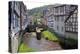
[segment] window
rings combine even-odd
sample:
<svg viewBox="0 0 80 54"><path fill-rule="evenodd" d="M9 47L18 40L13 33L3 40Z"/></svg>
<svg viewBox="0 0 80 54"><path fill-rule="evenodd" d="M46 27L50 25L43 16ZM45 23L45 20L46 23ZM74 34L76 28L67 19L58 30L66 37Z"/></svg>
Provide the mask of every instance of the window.
<svg viewBox="0 0 80 54"><path fill-rule="evenodd" d="M75 31L73 28L73 33Z"/></svg>
<svg viewBox="0 0 80 54"><path fill-rule="evenodd" d="M62 28L62 33L63 31L63 26Z"/></svg>
<svg viewBox="0 0 80 54"><path fill-rule="evenodd" d="M57 30L59 30L59 27L57 25Z"/></svg>
<svg viewBox="0 0 80 54"><path fill-rule="evenodd" d="M73 14L73 17L77 17L77 14Z"/></svg>
<svg viewBox="0 0 80 54"><path fill-rule="evenodd" d="M64 13L64 7L60 7L60 13Z"/></svg>
<svg viewBox="0 0 80 54"><path fill-rule="evenodd" d="M51 19L53 19L53 16L51 14Z"/></svg>
<svg viewBox="0 0 80 54"><path fill-rule="evenodd" d="M19 2L15 2L15 8L19 8L17 9L20 10L20 6Z"/></svg>
<svg viewBox="0 0 80 54"><path fill-rule="evenodd" d="M61 21L64 21L64 16L59 17L61 18Z"/></svg>
<svg viewBox="0 0 80 54"><path fill-rule="evenodd" d="M72 23L72 18L70 19L71 21Z"/></svg>
<svg viewBox="0 0 80 54"><path fill-rule="evenodd" d="M56 22L56 18L55 16L55 20Z"/></svg>
<svg viewBox="0 0 80 54"><path fill-rule="evenodd" d="M72 27L70 27L70 31L72 31Z"/></svg>
<svg viewBox="0 0 80 54"><path fill-rule="evenodd" d="M57 15L55 18L55 21L59 21L59 17Z"/></svg>
<svg viewBox="0 0 80 54"><path fill-rule="evenodd" d="M75 32L78 32L78 28L75 28Z"/></svg>
<svg viewBox="0 0 80 54"><path fill-rule="evenodd" d="M59 17L57 17L57 21L59 21Z"/></svg>
<svg viewBox="0 0 80 54"><path fill-rule="evenodd" d="M53 23L51 23L51 27L53 27Z"/></svg>
<svg viewBox="0 0 80 54"><path fill-rule="evenodd" d="M14 17L11 18L11 22L14 26Z"/></svg>
<svg viewBox="0 0 80 54"><path fill-rule="evenodd" d="M58 11L58 7L55 8L55 13L58 13L59 9Z"/></svg>
<svg viewBox="0 0 80 54"><path fill-rule="evenodd" d="M15 27L14 25L15 28L19 26L18 22L18 18L17 15L14 15L14 19L15 23L14 21Z"/></svg>
<svg viewBox="0 0 80 54"><path fill-rule="evenodd" d="M69 28L68 26L68 30L69 32Z"/></svg>
<svg viewBox="0 0 80 54"><path fill-rule="evenodd" d="M77 21L76 20L76 18L73 18L73 22Z"/></svg>

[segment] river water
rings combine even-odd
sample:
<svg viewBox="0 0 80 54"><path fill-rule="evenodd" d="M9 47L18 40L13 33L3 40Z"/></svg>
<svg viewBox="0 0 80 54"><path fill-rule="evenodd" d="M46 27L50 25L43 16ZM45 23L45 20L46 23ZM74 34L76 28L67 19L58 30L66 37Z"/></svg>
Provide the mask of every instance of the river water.
<svg viewBox="0 0 80 54"><path fill-rule="evenodd" d="M33 32L29 34L26 33L24 36L24 43L27 43L25 44L31 48L35 49L37 51L47 51L60 50L62 49L58 42L54 42L47 40L43 38L40 39L42 40L37 40L36 35L36 34L37 33Z"/></svg>

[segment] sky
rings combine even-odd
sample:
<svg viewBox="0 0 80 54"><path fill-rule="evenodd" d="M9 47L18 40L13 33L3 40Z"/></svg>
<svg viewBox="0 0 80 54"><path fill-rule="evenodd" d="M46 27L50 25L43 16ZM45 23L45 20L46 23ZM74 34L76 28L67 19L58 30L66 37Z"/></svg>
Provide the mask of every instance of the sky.
<svg viewBox="0 0 80 54"><path fill-rule="evenodd" d="M23 1L24 3L27 7L27 9L30 9L42 6L52 4L54 4L53 0L26 0L28 1Z"/></svg>
<svg viewBox="0 0 80 54"><path fill-rule="evenodd" d="M24 2L24 3L27 7L27 9L30 9L42 6L46 5L55 4L76 4L76 1L78 0L63 0L65 1L61 0L27 0L22 2Z"/></svg>

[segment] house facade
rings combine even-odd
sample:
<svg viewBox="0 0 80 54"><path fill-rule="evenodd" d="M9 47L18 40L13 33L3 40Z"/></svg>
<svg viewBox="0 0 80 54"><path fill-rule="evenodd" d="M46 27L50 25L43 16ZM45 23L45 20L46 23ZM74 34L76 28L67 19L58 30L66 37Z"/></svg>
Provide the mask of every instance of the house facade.
<svg viewBox="0 0 80 54"><path fill-rule="evenodd" d="M45 22L44 20L45 24L46 25L50 28L53 28L54 22L53 10L52 7L49 7L45 10L43 10L43 14L44 18Z"/></svg>
<svg viewBox="0 0 80 54"><path fill-rule="evenodd" d="M77 27L78 26L77 23L78 21L77 21L77 9L75 10L75 7L76 5L66 5L66 4L58 4L58 5L54 5L49 8L48 8L46 10L45 9L43 14L45 19L48 19L46 20L47 24L46 25L50 28L52 28L54 31L55 32L61 36L63 37L68 37L69 36L71 37L70 35L67 34L67 31L68 29L70 29L70 26L68 24L70 24L72 27L73 27L73 25L71 25L73 23L73 24L76 24L74 25L76 27L75 29L72 29L77 31L79 31L77 30ZM74 35L75 36L74 38L77 38L77 35ZM76 14L73 13L73 12L76 12ZM75 20L75 23L71 21L74 21ZM73 17L73 15L76 15ZM68 26L69 28L67 29ZM72 16L73 18L71 18ZM68 21L70 21L68 22ZM70 16L71 15L71 16ZM71 20L70 19L71 19ZM71 24L70 24L71 23ZM67 30L66 29L67 29Z"/></svg>
<svg viewBox="0 0 80 54"><path fill-rule="evenodd" d="M71 14L66 18L65 23L65 36L68 38L78 39L78 6L76 5L71 5L71 9L69 10L72 11L68 14Z"/></svg>
<svg viewBox="0 0 80 54"><path fill-rule="evenodd" d="M54 13L53 11L54 19L55 19L54 22L54 28L53 26L54 31L62 36L66 35L65 34L65 23L64 22L67 16L68 11L67 13L67 11L69 7L69 5L58 5L54 7L53 6Z"/></svg>
<svg viewBox="0 0 80 54"><path fill-rule="evenodd" d="M21 36L21 31L24 30L27 25L28 21L27 23L27 9L23 2L21 1L9 1L9 11L8 9L9 13L9 52L14 52L12 53L18 52L18 48L20 43L21 38L20 40Z"/></svg>

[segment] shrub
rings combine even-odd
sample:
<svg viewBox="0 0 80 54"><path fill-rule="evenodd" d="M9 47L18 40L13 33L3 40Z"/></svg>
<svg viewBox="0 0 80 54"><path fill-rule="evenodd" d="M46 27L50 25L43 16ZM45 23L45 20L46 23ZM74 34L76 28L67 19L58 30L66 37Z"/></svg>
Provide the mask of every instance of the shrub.
<svg viewBox="0 0 80 54"><path fill-rule="evenodd" d="M56 38L55 34L50 32L50 31L47 30L42 32L43 37L49 39L47 40L55 41L59 41L57 37Z"/></svg>

